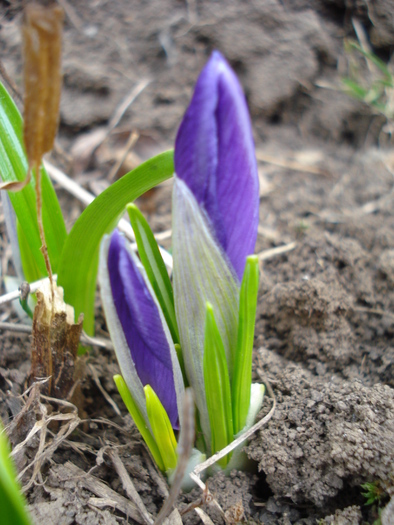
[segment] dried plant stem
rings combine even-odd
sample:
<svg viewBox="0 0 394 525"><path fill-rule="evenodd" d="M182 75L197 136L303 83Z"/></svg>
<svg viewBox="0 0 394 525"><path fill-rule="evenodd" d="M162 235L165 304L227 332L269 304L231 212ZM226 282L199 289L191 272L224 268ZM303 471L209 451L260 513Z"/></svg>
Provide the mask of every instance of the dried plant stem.
<svg viewBox="0 0 394 525"><path fill-rule="evenodd" d="M47 270L50 283L51 295L51 324L54 317L54 306L55 296L53 275L46 242L42 214L42 204L41 181L41 174L40 165L36 163L35 169L36 179L36 197L37 219L41 243L41 252L44 258L45 264ZM46 352L47 364L47 371L50 378L49 387L49 392L51 392L53 371L53 362L51 338L51 331L48 331L47 338L48 336L48 352Z"/></svg>
<svg viewBox="0 0 394 525"><path fill-rule="evenodd" d="M21 297L22 293L20 289L16 290L0 296L0 305L5 304ZM29 283L21 283L21 287L24 284L28 284L29 286L29 293L35 293L43 284L49 280L47 276L44 278L39 280L29 284ZM56 280L58 275L54 274L52 279Z"/></svg>
<svg viewBox="0 0 394 525"><path fill-rule="evenodd" d="M133 130L130 134L127 142L122 153L111 169L107 179L112 182L115 177L126 158L129 152L137 142L139 137L139 133Z"/></svg>
<svg viewBox="0 0 394 525"><path fill-rule="evenodd" d="M49 279L51 284L52 294L52 301L53 303L54 295L53 285L54 283L53 274L49 257L48 252L45 236L43 223L42 212L42 204L41 181L41 172L40 167L36 165L35 167L36 179L36 199L37 215L38 225L41 243L41 251L43 255Z"/></svg>
<svg viewBox="0 0 394 525"><path fill-rule="evenodd" d="M297 244L296 242L291 242L287 244L270 249L264 250L263 251L258 253L257 255L260 261L263 261L288 252L293 250L296 248Z"/></svg>
<svg viewBox="0 0 394 525"><path fill-rule="evenodd" d="M117 453L113 450L108 452L108 453L117 472L122 482L123 487L127 494L129 498L133 501L137 508L140 513L143 520L147 525L153 525L154 522L151 516L147 510L132 481L126 469Z"/></svg>

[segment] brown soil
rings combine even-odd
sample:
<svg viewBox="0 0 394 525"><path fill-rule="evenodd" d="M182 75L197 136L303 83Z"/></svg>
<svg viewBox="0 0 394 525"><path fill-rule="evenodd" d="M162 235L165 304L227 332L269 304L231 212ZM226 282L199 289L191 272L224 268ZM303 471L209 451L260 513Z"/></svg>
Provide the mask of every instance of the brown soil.
<svg viewBox="0 0 394 525"><path fill-rule="evenodd" d="M67 11L64 50L64 82L59 143L67 155L57 153L56 161L93 193L109 184L107 175L121 155L132 128L141 136L121 166L118 177L142 160L171 146L198 73L213 48L221 49L235 68L247 93L255 129L256 147L261 169L261 207L257 252L295 243L290 251L263 260L256 336L255 379L269 379L278 402L273 418L253 437L245 449L257 468L247 473L218 474L209 481L209 488L226 511L242 500L247 522L271 525L353 524L372 523L378 517L376 508L365 506L360 483L379 481L390 492L394 488L394 213L394 157L385 119L340 91L340 78L346 74L345 37L354 37L352 20L361 21L377 54L387 60L394 45L394 13L389 0L347 2L315 0L189 1L66 0ZM122 483L113 465L111 450L117 451L148 511L156 516L166 496L166 486L154 468L111 380L118 367L111 351L93 348L89 355L83 388L85 403L81 417L87 419L72 431L72 419L48 424L47 443L68 427L71 433L43 462L26 494L36 523L73 525L135 523ZM34 391L27 401L20 398L30 367L30 336L4 332L0 339L0 417L10 425L13 446L23 441L37 419L68 413L65 408L52 403L49 409ZM0 43L3 66L17 85L21 84L20 34L21 2L1 2ZM171 183L166 183L139 202L156 233L170 228ZM94 139L102 133L121 101L144 78L150 81L126 112L110 138L94 151ZM20 471L32 461L39 445L38 433L16 458ZM83 207L59 189L69 228ZM2 227L2 269L11 271L10 250ZM198 488L178 500L179 508L202 497ZM93 490L84 472L103 484L104 494ZM121 408L121 417L105 398L97 382ZM105 334L105 325L98 302L97 334ZM216 524L224 521L210 506L203 507ZM199 523L200 518L193 511L184 518L184 523ZM16 314L5 308L1 320L16 320ZM33 477L32 467L22 478L25 485ZM260 415L266 414L272 406L268 398Z"/></svg>

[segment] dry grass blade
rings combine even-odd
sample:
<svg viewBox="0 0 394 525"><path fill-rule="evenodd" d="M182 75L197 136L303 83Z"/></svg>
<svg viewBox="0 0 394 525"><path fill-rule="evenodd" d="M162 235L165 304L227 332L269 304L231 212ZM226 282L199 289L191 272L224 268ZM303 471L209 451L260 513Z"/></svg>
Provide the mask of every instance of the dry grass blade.
<svg viewBox="0 0 394 525"><path fill-rule="evenodd" d="M182 483L186 470L193 446L195 434L194 415L194 397L191 389L189 387L185 392L182 410L183 414L181 431L177 450L178 456L178 461L170 493L155 521L155 525L161 525L164 521L166 517L170 512L180 492Z"/></svg>
<svg viewBox="0 0 394 525"><path fill-rule="evenodd" d="M41 469L45 461L49 460L58 448L77 427L81 421L78 416L76 407L72 403L65 401L47 397L40 395L40 388L44 382L43 381L38 383L34 383L30 389L24 393L24 398L29 392L29 396L25 405L15 421L10 424L10 430L12 435L19 427L24 425L23 421L28 413L35 412L37 417L39 413L40 420L36 421L23 440L19 444L15 446L11 454L15 458L24 452L25 448L35 446L36 436L38 433L39 437L38 447L33 460L28 463L18 475L18 479L22 479L31 468L33 470L27 483L23 488L23 492L27 490L34 484L41 474ZM53 422L57 422L61 425L59 430L52 440L47 441L48 434L50 434L49 427ZM48 401L58 406L59 410L53 412L49 416L47 406L40 401L43 400ZM66 410L67 412L61 412L60 409Z"/></svg>
<svg viewBox="0 0 394 525"><path fill-rule="evenodd" d="M121 415L120 409L116 403L105 390L101 384L99 377L95 368L92 364L89 364L89 369L92 375L93 380L100 391L104 398L107 402L113 409L115 413L119 416Z"/></svg>
<svg viewBox="0 0 394 525"><path fill-rule="evenodd" d="M19 289L0 296L0 305L5 304L21 297L22 296L21 289ZM49 281L48 277L43 279L39 280L29 284L29 293L34 293L44 284ZM58 275L54 274L52 278L56 281ZM20 288L24 285L29 283L22 283ZM25 294L25 289L24 292Z"/></svg>
<svg viewBox="0 0 394 525"><path fill-rule="evenodd" d="M109 123L108 128L108 135L116 127L131 104L132 104L142 91L150 84L151 80L147 78L143 78L136 86L134 86L130 92L120 104L116 110Z"/></svg>
<svg viewBox="0 0 394 525"><path fill-rule="evenodd" d="M33 168L35 169L36 183L36 196L38 224L42 246L41 248L52 287L53 283L52 271L45 239L42 215L41 172L40 168L43 155L53 148L59 120L59 111L62 79L61 72L61 61L63 10L56 5L46 7L38 4L28 4L25 9L25 22L23 27L24 47L24 76L25 88L24 111L24 139L28 160L28 173L24 185L28 183ZM54 296L52 289L52 300Z"/></svg>
<svg viewBox="0 0 394 525"><path fill-rule="evenodd" d="M355 307L354 306L353 311L357 312L374 314L375 315L379 315L383 317L387 317L394 321L394 314L390 312L379 309L374 308L360 307Z"/></svg>
<svg viewBox="0 0 394 525"><path fill-rule="evenodd" d="M129 136L128 140L124 148L122 153L119 158L115 163L106 179L112 182L115 177L126 158L128 153L133 147L136 143L138 141L139 135L136 131L132 131Z"/></svg>
<svg viewBox="0 0 394 525"><path fill-rule="evenodd" d="M176 509L174 509L174 510L169 517L165 519L164 524L165 525L182 525L182 519L180 514L178 510Z"/></svg>
<svg viewBox="0 0 394 525"><path fill-rule="evenodd" d="M57 465L57 472L63 480L78 478L78 484L102 499L102 505L97 505L98 501L93 502L98 506L110 506L121 512L134 520L138 523L144 525L144 522L141 518L140 514L135 505L135 504L108 487L106 484L90 474L86 473L75 465L68 461L65 465Z"/></svg>
<svg viewBox="0 0 394 525"><path fill-rule="evenodd" d="M140 513L142 518L147 525L153 525L154 522L151 516L148 512L143 502L133 484L130 478L126 469L117 453L113 450L108 452L108 453L120 478L122 482L123 487L127 494L130 499L134 502Z"/></svg>
<svg viewBox="0 0 394 525"><path fill-rule="evenodd" d="M256 151L256 156L257 160L263 162L287 169L303 172L325 177L332 177L331 173L324 169L318 167L312 166L306 164L291 160L283 159L278 158L260 151Z"/></svg>
<svg viewBox="0 0 394 525"><path fill-rule="evenodd" d="M87 345L95 346L109 350L113 350L113 343L108 339L97 337L92 337L82 332L80 339L80 342ZM20 333L31 334L32 330L32 326L30 325L12 323L12 322L0 322L0 330L6 330L15 332ZM114 412L117 412L116 408Z"/></svg>
<svg viewBox="0 0 394 525"><path fill-rule="evenodd" d="M28 159L30 166L38 167L44 154L52 149L57 130L62 79L61 74L61 45L63 18L63 10L58 6L46 7L36 4L27 4L25 11L25 22L23 27L24 45L24 58L25 64L24 75L25 87L24 138Z"/></svg>
<svg viewBox="0 0 394 525"><path fill-rule="evenodd" d="M296 242L292 242L285 245L276 247L271 249L268 249L258 253L257 255L260 261L270 259L276 256L281 255L290 251L294 250L297 245L297 243Z"/></svg>
<svg viewBox="0 0 394 525"><path fill-rule="evenodd" d="M197 513L204 525L214 525L213 521L210 518L203 510L199 508L194 508L195 512Z"/></svg>

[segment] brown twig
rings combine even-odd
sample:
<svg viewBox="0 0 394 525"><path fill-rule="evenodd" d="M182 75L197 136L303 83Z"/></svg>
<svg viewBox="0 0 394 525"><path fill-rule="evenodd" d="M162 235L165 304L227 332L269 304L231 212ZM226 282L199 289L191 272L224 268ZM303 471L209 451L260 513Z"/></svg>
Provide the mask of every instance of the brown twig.
<svg viewBox="0 0 394 525"><path fill-rule="evenodd" d="M110 171L107 178L110 182L114 179L116 175L126 158L130 150L137 142L139 137L139 133L133 130L130 134L126 144L121 154L118 159L113 166Z"/></svg>
<svg viewBox="0 0 394 525"><path fill-rule="evenodd" d="M122 482L123 487L125 491L128 496L135 504L144 522L148 525L153 525L154 522L151 516L148 512L142 500L134 486L130 478L126 469L117 453L113 450L110 450L108 453L115 468Z"/></svg>
<svg viewBox="0 0 394 525"><path fill-rule="evenodd" d="M92 364L89 364L89 369L92 375L93 380L99 389L102 394L104 398L113 409L115 413L119 416L121 415L120 409L113 399L112 399L102 386L95 368Z"/></svg>

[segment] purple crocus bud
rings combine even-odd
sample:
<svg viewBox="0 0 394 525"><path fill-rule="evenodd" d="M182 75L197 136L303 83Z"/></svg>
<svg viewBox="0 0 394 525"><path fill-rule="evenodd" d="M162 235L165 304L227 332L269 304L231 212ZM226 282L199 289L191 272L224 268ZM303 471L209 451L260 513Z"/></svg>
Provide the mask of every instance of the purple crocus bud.
<svg viewBox="0 0 394 525"><path fill-rule="evenodd" d="M183 119L177 135L175 149L175 170L177 177L183 180L191 191L199 204L208 216L210 226L232 265L239 280L241 281L247 255L253 254L257 235L259 200L259 184L251 124L245 97L236 75L219 52L215 51L202 71L197 81L192 99Z"/></svg>
<svg viewBox="0 0 394 525"><path fill-rule="evenodd" d="M175 147L175 168L176 174L173 195L173 257L174 263L173 278L175 306L181 345L188 379L194 390L202 428L206 443L210 443L210 426L206 403L203 368L204 338L207 301L212 305L226 355L231 380L233 371L237 337L239 290L247 256L253 253L257 234L259 197L258 178L250 120L243 91L234 73L220 53L214 52L199 76L192 99L179 129Z"/></svg>
<svg viewBox="0 0 394 525"><path fill-rule="evenodd" d="M183 388L182 376L172 339L157 300L142 267L134 253L130 249L124 237L116 229L110 238L105 238L101 247L99 277L104 308L108 327L115 349L123 377L135 401L148 422L145 398L143 387L149 383L159 398L167 413L173 428L179 428L178 414L180 413L178 399L181 399Z"/></svg>

